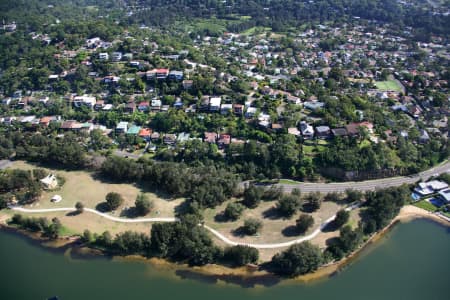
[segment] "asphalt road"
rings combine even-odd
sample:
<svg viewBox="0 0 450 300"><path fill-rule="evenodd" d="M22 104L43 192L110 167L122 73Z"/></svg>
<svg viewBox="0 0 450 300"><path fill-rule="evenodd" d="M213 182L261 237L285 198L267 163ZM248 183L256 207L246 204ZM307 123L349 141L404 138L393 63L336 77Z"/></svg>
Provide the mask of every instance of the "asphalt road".
<svg viewBox="0 0 450 300"><path fill-rule="evenodd" d="M411 176L405 176L388 178L356 182L332 183L303 183L303 182L288 184L277 184L278 186L282 186L285 192L289 192L296 188L306 193L311 192L319 192L323 193L334 192L343 192L349 188L361 191L376 190L374 189L398 186L405 184L413 184L420 180L426 180L433 176L448 172L450 171L450 163L448 160L447 162L425 171Z"/></svg>

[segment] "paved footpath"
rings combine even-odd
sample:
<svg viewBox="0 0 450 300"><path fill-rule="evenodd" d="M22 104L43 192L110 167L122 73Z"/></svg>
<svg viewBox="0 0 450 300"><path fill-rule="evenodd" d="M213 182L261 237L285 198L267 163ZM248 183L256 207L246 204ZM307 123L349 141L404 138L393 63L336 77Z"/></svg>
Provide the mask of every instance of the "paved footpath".
<svg viewBox="0 0 450 300"><path fill-rule="evenodd" d="M255 244L232 241L217 231L206 225L198 225L202 226L218 238L227 244L232 246L239 245L245 245L259 249L271 249L287 247L291 245L313 239L315 237L329 224L334 220L336 215L335 214L323 223L315 230L310 234L297 239L281 243ZM114 217L104 213L99 212L93 209L88 208L84 208L84 211L96 214L112 221L126 223L137 223L160 222L173 222L178 220L172 217L164 218L145 218L129 219ZM10 209L25 213L40 213L63 212L73 212L77 210L74 208L65 208L43 209L28 209L20 207L13 207ZM354 205L347 208L348 211L352 210L358 207L358 205Z"/></svg>

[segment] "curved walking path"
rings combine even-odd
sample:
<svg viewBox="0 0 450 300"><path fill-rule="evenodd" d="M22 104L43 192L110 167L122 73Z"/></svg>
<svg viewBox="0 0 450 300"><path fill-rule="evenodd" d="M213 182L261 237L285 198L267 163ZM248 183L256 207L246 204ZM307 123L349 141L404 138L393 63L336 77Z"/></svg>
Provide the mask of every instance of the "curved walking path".
<svg viewBox="0 0 450 300"><path fill-rule="evenodd" d="M206 225L201 225L222 241L231 246L242 245L253 247L259 249L271 249L287 247L299 243L310 240L317 236L321 231L335 219L336 215L333 215L324 222L315 230L310 234L297 239L281 243L261 244L256 244L232 241L222 234L214 229ZM177 218L172 217L162 218L147 218L127 219L115 217L109 215L90 208L84 208L84 211L90 212L115 222L130 223L159 222L172 222L177 221ZM62 212L75 212L76 208L64 208L42 209L29 209L21 207L13 207L10 209L17 211L27 213L39 213ZM346 208L348 212L360 206L357 204Z"/></svg>

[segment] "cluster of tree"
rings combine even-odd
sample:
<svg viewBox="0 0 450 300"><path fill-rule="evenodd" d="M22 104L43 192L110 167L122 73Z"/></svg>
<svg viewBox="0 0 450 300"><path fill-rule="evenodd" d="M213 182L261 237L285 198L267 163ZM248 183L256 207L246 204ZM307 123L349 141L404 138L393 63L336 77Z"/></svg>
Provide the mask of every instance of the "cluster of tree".
<svg viewBox="0 0 450 300"><path fill-rule="evenodd" d="M320 267L323 262L322 252L318 247L308 242L304 242L299 244L295 244L286 250L274 256L271 261L270 266L273 271L278 274L286 276L296 276L312 272L316 270Z"/></svg>
<svg viewBox="0 0 450 300"><path fill-rule="evenodd" d="M193 202L197 203L203 207L214 207L222 203L233 194L237 183L235 176L229 172L213 167L205 167L189 168L185 165L181 163L155 162L151 160L141 159L137 161L130 160L118 157L108 157L106 161L102 164L101 171L102 175L114 180L125 181L140 181L141 183L168 193L174 196L186 196Z"/></svg>
<svg viewBox="0 0 450 300"><path fill-rule="evenodd" d="M44 178L47 174L43 169L35 169L31 171L25 170L13 169L11 170L0 170L0 194L2 201L2 206L6 207L6 204L13 198L20 203L23 204L34 202L42 193L42 185L40 179Z"/></svg>
<svg viewBox="0 0 450 300"><path fill-rule="evenodd" d="M348 225L341 228L339 238L326 249L326 256L329 256L333 259L340 259L352 252L365 240L366 236L371 234L383 228L389 224L393 218L397 215L401 208L409 200L410 191L407 186L403 186L374 191L368 191L365 195L366 202L364 204L363 217L357 228L353 229ZM350 214L344 210L338 212L334 223L335 226L339 227L347 223Z"/></svg>
<svg viewBox="0 0 450 300"><path fill-rule="evenodd" d="M46 237L50 239L56 239L59 237L62 226L58 218L52 218L51 222L46 218L38 218L32 217L28 218L23 216L19 214L15 214L11 219L9 223L17 226L20 228L34 232L40 232Z"/></svg>
<svg viewBox="0 0 450 300"><path fill-rule="evenodd" d="M146 10L138 13L129 18L129 22L144 23L160 26L166 26L176 19L198 17L202 18L216 16L220 18L228 18L235 19L235 15L251 16L251 20L244 20L240 26L236 26L236 22L232 22L232 28L246 28L252 25L270 27L276 31L283 31L289 26L297 26L317 21L322 22L344 20L350 21L354 17L393 23L403 26L410 26L433 32L449 32L445 25L448 21L448 17L442 14L434 15L430 9L424 9L426 4L410 6L406 10L400 3L383 0L368 1L364 0L357 1L341 0L302 1L288 0L267 1L263 0L226 2L218 1L199 2L194 0L174 1L145 0L140 2L143 7L151 7L152 11ZM433 23L434 17L437 22Z"/></svg>

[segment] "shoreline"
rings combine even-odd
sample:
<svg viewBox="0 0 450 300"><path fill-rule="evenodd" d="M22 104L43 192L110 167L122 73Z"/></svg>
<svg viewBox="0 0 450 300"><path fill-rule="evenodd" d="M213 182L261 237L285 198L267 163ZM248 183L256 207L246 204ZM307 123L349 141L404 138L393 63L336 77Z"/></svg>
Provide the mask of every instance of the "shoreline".
<svg viewBox="0 0 450 300"><path fill-rule="evenodd" d="M260 269L258 266L246 266L234 268L223 265L213 264L199 267L197 266L193 267L183 263L172 262L164 259L154 258L148 258L136 255L126 256L110 256L106 253L100 250L86 246L79 242L79 238L69 237L61 237L54 241L41 237L39 233L36 233L10 226L3 222L0 225L0 229L5 230L8 232L18 234L49 250L63 253L68 249L72 250L74 255L79 255L84 258L95 257L110 257L115 260L122 261L137 261L149 264L158 269L171 273L177 277L194 279L206 282L218 284L220 282L236 284L245 287L268 286L281 283L294 283L296 282L307 283L322 279L328 278L338 274L355 261L357 261L367 248L375 244L381 239L397 224L401 222L408 222L415 219L428 219L444 226L450 226L450 223L444 220L432 213L412 205L407 205L402 208L397 216L383 229L373 235L356 250L352 253L339 261L322 266L314 272L293 278L284 278Z"/></svg>

